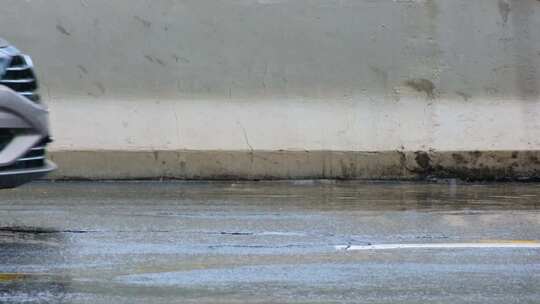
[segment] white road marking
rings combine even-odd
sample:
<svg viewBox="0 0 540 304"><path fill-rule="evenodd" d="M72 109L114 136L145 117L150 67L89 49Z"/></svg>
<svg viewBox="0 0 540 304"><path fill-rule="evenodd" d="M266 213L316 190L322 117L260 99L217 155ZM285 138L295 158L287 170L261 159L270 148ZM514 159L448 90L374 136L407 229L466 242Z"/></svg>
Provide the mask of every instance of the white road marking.
<svg viewBox="0 0 540 304"><path fill-rule="evenodd" d="M345 245L335 246L335 250L356 251L383 250L410 249L458 249L467 248L490 249L502 248L517 249L521 248L532 249L540 249L540 243L536 242L522 241L510 241L506 242L494 242L462 243L428 243L406 244L389 244L367 245Z"/></svg>

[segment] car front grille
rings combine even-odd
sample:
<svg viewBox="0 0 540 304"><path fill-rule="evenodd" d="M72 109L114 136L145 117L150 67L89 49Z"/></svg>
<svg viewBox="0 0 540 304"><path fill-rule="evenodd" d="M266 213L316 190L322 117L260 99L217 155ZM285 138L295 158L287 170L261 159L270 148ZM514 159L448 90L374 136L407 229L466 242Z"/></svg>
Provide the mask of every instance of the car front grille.
<svg viewBox="0 0 540 304"><path fill-rule="evenodd" d="M43 140L37 144L30 150L26 154L21 157L14 163L8 166L0 167L0 172L5 171L9 171L20 170L41 168L45 166L46 150L46 146L50 141L48 138Z"/></svg>
<svg viewBox="0 0 540 304"><path fill-rule="evenodd" d="M34 102L40 102L40 97L37 92L38 86L37 79L33 70L33 65L31 60L28 56L22 55L14 55L1 80L0 84L8 87Z"/></svg>
<svg viewBox="0 0 540 304"><path fill-rule="evenodd" d="M14 136L12 131L8 129L0 129L0 152L10 143Z"/></svg>

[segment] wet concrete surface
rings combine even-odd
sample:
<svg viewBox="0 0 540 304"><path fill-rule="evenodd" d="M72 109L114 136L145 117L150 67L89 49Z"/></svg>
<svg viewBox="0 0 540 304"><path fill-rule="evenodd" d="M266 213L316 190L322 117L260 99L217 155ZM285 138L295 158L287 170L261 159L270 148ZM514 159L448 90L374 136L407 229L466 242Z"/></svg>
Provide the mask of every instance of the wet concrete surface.
<svg viewBox="0 0 540 304"><path fill-rule="evenodd" d="M103 183L37 183L17 189L0 191L0 303L267 303L271 302L306 303L464 303L540 303L540 248L452 248L451 244L533 244L540 239L540 184L455 184L324 182L301 182L218 183L143 182ZM435 244L449 244L449 248L378 250L351 251L337 248L386 244Z"/></svg>

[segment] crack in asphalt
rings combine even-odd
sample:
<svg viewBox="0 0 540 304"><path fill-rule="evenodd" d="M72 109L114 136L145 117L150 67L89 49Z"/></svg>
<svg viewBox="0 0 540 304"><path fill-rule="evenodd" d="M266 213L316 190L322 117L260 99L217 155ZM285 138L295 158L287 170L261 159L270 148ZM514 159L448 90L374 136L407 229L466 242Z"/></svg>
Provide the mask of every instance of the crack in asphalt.
<svg viewBox="0 0 540 304"><path fill-rule="evenodd" d="M24 234L51 234L68 233L75 234L94 233L99 231L81 230L58 230L41 228L23 227L0 227L0 232L4 232Z"/></svg>
<svg viewBox="0 0 540 304"><path fill-rule="evenodd" d="M208 233L211 234L227 235L238 236L253 236L257 234L250 232L227 232L221 231L223 232L215 233Z"/></svg>

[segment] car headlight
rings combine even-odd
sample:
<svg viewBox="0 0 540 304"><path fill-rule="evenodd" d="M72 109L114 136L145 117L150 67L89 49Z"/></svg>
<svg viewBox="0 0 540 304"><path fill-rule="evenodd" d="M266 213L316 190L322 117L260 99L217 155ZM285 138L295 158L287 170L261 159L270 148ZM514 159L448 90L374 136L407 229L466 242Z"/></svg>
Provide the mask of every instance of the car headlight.
<svg viewBox="0 0 540 304"><path fill-rule="evenodd" d="M10 62L10 57L9 55L5 53L0 49L0 79L3 76Z"/></svg>

